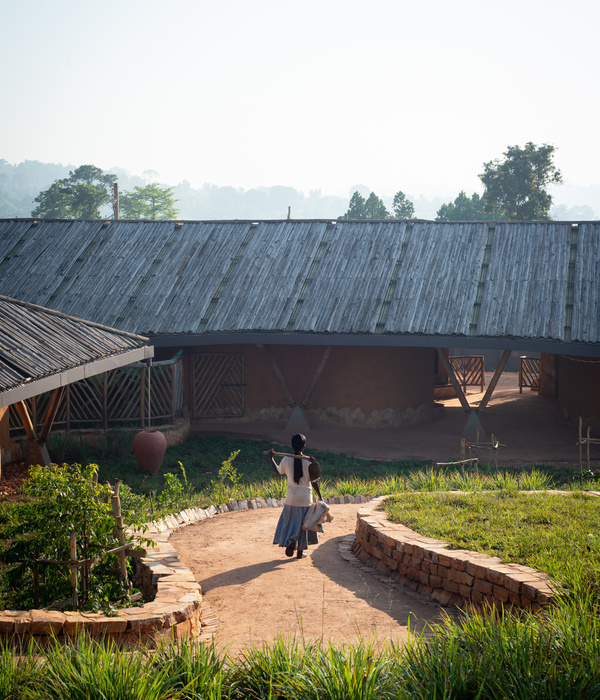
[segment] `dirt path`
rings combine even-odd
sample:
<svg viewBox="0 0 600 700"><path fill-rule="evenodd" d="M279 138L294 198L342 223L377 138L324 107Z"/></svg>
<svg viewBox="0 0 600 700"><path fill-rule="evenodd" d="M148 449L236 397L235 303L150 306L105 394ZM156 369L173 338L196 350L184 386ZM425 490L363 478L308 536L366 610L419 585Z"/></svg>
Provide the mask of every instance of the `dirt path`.
<svg viewBox="0 0 600 700"><path fill-rule="evenodd" d="M425 597L380 581L373 573L342 559L337 549L344 537L354 532L358 505L331 505L334 521L329 523L317 546L309 547L309 556L302 560L286 557L283 549L270 544L281 509L274 508L224 514L177 531L170 539L183 561L194 573L202 588L205 602L210 606L218 619L216 641L219 648L236 655L247 643L258 644L263 640L269 642L281 635L299 640L318 639L339 643L371 638L405 641L408 637L409 616L411 633L421 631L428 621L440 621L443 609Z"/></svg>

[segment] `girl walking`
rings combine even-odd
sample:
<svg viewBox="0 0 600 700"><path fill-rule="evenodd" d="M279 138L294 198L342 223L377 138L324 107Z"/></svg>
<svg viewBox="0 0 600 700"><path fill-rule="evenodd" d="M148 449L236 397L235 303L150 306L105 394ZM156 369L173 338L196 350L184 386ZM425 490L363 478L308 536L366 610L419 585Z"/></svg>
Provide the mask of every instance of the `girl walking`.
<svg viewBox="0 0 600 700"><path fill-rule="evenodd" d="M313 501L313 489L319 499L323 499L317 481L311 481L309 471L309 465L316 460L302 454L306 444L306 437L301 434L294 434L291 439L291 444L295 457L284 456L278 466L275 461L273 448L267 454L275 473L287 477L287 487L285 504L276 528L273 543L285 548L285 556L292 557L296 551L296 558L305 558L308 544L318 544L317 532L310 530L302 530L302 524L305 516Z"/></svg>

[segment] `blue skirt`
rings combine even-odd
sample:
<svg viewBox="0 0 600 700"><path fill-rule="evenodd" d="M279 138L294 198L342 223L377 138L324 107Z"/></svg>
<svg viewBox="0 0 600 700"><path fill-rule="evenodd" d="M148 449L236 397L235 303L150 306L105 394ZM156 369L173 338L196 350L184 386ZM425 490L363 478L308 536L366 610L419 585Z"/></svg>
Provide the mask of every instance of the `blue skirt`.
<svg viewBox="0 0 600 700"><path fill-rule="evenodd" d="M302 530L302 524L307 511L308 507L284 505L283 509L278 522L275 533L273 543L282 547L286 547L296 541L296 550L301 551L307 549L308 544L318 544L317 532Z"/></svg>

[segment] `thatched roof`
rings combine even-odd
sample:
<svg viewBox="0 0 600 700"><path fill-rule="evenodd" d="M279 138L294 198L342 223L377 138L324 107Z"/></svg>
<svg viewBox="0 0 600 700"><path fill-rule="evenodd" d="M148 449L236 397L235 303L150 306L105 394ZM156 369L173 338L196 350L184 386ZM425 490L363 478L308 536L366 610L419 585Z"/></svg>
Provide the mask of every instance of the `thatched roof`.
<svg viewBox="0 0 600 700"><path fill-rule="evenodd" d="M148 346L147 338L123 332L0 295L0 408L72 382L134 362L152 357L154 348Z"/></svg>
<svg viewBox="0 0 600 700"><path fill-rule="evenodd" d="M573 354L600 355L600 222L547 222L451 223L420 221L199 221L195 222L0 220L0 292L107 325L151 336L155 345L255 342L320 344L441 345L534 349Z"/></svg>

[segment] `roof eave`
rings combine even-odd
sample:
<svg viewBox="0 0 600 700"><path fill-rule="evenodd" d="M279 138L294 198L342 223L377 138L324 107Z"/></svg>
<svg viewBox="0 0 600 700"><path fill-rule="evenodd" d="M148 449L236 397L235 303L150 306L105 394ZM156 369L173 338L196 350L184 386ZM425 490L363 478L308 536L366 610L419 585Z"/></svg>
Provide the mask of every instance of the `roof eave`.
<svg viewBox="0 0 600 700"><path fill-rule="evenodd" d="M140 361L151 359L154 355L154 346L144 346L112 355L59 372L0 392L0 408L5 407L80 380Z"/></svg>
<svg viewBox="0 0 600 700"><path fill-rule="evenodd" d="M306 333L274 332L228 332L197 334L156 335L151 338L153 345L160 348L242 344L307 345L410 347L460 347L478 349L489 349L529 351L563 355L573 355L589 357L600 357L600 343L580 343L548 339L449 335L378 334Z"/></svg>

